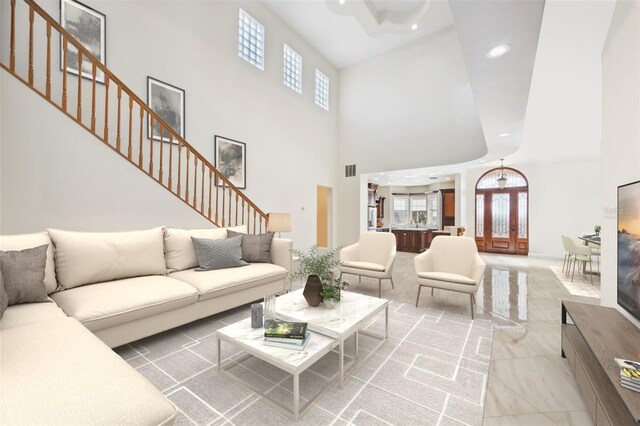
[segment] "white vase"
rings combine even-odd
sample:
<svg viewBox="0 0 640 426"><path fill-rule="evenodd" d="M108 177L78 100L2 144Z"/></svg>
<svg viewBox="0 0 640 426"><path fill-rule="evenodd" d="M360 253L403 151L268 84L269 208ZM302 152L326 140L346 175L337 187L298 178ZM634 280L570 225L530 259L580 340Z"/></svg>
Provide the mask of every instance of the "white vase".
<svg viewBox="0 0 640 426"><path fill-rule="evenodd" d="M332 299L328 299L323 301L325 308L329 309L333 309L335 306L337 302L334 300Z"/></svg>

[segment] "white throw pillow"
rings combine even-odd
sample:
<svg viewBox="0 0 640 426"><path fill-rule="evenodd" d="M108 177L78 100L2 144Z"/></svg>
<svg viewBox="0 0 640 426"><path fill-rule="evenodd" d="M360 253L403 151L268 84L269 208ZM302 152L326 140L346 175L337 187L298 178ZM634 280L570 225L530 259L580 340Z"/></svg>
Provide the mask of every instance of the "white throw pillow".
<svg viewBox="0 0 640 426"><path fill-rule="evenodd" d="M68 289L82 285L140 276L159 275L166 275L166 270L164 257L163 234L163 228L159 227L150 230L112 233L92 233L48 230L55 247L55 262L58 281L62 287Z"/></svg>
<svg viewBox="0 0 640 426"><path fill-rule="evenodd" d="M0 251L19 251L44 245L48 245L46 253L46 262L44 283L48 294L55 292L58 285L56 278L54 258L54 247L48 232L41 232L32 234L10 235L0 236Z"/></svg>
<svg viewBox="0 0 640 426"><path fill-rule="evenodd" d="M227 238L227 229L237 232L247 234L247 229L245 225L235 227L223 228L193 229L189 230L174 228L165 228L164 233L165 255L167 272L170 273L184 270L194 268L198 266L198 260L195 248L191 237L210 239L223 239Z"/></svg>

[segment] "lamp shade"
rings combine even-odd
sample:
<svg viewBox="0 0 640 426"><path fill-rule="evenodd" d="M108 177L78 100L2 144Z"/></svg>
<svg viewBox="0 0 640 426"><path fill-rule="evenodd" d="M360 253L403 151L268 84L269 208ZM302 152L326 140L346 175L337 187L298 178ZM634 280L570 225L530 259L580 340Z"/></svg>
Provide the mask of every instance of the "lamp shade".
<svg viewBox="0 0 640 426"><path fill-rule="evenodd" d="M268 220L268 232L291 232L291 218L290 213L269 213Z"/></svg>

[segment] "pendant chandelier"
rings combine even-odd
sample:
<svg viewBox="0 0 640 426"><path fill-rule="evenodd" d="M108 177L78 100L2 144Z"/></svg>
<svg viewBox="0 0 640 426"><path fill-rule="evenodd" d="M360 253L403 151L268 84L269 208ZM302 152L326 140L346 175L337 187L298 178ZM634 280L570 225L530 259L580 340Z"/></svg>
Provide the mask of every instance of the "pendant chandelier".
<svg viewBox="0 0 640 426"><path fill-rule="evenodd" d="M501 177L497 178L497 182L500 189L504 189L506 187L507 179L504 174L504 170L503 163L504 159L501 159L500 176Z"/></svg>

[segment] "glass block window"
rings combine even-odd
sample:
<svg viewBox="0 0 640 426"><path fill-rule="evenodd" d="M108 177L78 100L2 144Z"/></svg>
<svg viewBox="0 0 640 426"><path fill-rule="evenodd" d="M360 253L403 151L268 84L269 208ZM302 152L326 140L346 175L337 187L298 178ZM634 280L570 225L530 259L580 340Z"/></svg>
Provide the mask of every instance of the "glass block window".
<svg viewBox="0 0 640 426"><path fill-rule="evenodd" d="M528 194L525 192L518 192L518 238L528 238L527 221L527 214L528 210L527 206L528 200Z"/></svg>
<svg viewBox="0 0 640 426"><path fill-rule="evenodd" d="M284 84L299 93L302 93L302 60L301 56L287 45L285 43L284 48Z"/></svg>
<svg viewBox="0 0 640 426"><path fill-rule="evenodd" d="M393 196L393 225L403 225L408 224L409 216L409 196Z"/></svg>
<svg viewBox="0 0 640 426"><path fill-rule="evenodd" d="M239 45L238 50L239 56L264 71L264 26L257 21L242 9L239 9Z"/></svg>
<svg viewBox="0 0 640 426"><path fill-rule="evenodd" d="M477 194L476 197L476 227L475 232L477 237L484 237L484 201L485 197L484 194Z"/></svg>
<svg viewBox="0 0 640 426"><path fill-rule="evenodd" d="M476 188L479 189L494 189L499 187L497 179L503 174L507 180L505 188L524 187L528 186L526 180L522 174L515 170L506 168L502 170L498 168L486 173L478 182Z"/></svg>
<svg viewBox="0 0 640 426"><path fill-rule="evenodd" d="M315 103L324 109L328 111L329 109L329 78L317 69L316 68L315 75Z"/></svg>

